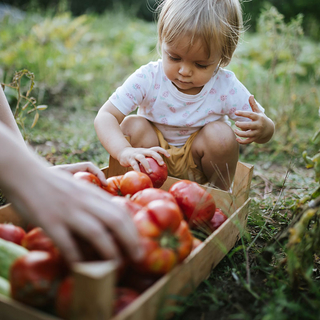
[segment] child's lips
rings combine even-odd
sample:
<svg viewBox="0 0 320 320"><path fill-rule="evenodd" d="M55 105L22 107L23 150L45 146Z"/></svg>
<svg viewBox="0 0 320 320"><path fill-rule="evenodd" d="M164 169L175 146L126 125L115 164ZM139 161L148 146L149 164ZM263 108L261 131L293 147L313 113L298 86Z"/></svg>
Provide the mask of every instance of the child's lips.
<svg viewBox="0 0 320 320"><path fill-rule="evenodd" d="M191 82L184 81L177 79L178 82L182 84L191 84Z"/></svg>

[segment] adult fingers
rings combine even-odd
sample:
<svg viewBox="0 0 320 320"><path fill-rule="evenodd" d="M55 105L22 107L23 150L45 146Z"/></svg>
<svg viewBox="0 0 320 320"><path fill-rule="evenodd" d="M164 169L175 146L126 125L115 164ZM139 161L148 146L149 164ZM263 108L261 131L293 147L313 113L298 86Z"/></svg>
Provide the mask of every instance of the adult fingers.
<svg viewBox="0 0 320 320"><path fill-rule="evenodd" d="M120 259L120 253L114 239L110 234L104 223L102 223L100 219L87 213L83 211L76 216L69 219L69 226L72 231L83 238L90 242L96 250L100 253L103 258L110 259Z"/></svg>
<svg viewBox="0 0 320 320"><path fill-rule="evenodd" d="M106 178L103 172L96 166L91 162L83 162L78 165L81 166L81 170L77 170L80 171L84 171L89 172L97 176L102 183L105 184L106 184Z"/></svg>
<svg viewBox="0 0 320 320"><path fill-rule="evenodd" d="M108 207L108 212L104 212L104 213L100 218L103 222L108 228L113 233L129 254L134 260L139 260L143 254L142 249L140 245L140 239L136 228L134 224L132 219L129 214L117 206L116 203L109 202Z"/></svg>
<svg viewBox="0 0 320 320"><path fill-rule="evenodd" d="M46 233L54 242L57 247L58 247L62 254L69 263L79 261L83 258L82 257L78 248L75 242L67 228L63 225L57 224L53 225L49 225L51 226L47 228L45 227L44 229Z"/></svg>

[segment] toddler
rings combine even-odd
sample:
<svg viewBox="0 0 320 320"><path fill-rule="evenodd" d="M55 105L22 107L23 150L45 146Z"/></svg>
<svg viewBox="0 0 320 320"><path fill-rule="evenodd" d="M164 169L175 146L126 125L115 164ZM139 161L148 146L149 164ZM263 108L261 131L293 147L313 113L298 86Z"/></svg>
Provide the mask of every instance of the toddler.
<svg viewBox="0 0 320 320"><path fill-rule="evenodd" d="M264 143L270 140L274 132L274 123L265 115L264 110L232 72L224 69L229 63L236 48L242 28L242 14L239 0L166 0L161 3L158 24L158 45L162 58L143 66L133 73L111 96L99 111L95 121L95 129L102 144L112 157L118 160L122 166L129 166L138 171L140 162L147 171L151 170L145 157L153 157L160 165L167 164L169 175L182 179L189 179L202 184L208 182L220 189L229 190L234 177L239 151L239 144ZM232 130L229 118L235 121L236 130ZM133 111L138 108L137 115L128 115ZM125 139L125 135L130 137L130 143Z"/></svg>

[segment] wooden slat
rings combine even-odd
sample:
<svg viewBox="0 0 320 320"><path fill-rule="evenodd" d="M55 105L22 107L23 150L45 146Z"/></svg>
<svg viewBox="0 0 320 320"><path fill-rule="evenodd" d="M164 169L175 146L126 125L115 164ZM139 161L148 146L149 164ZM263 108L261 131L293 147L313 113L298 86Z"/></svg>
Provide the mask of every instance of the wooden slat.
<svg viewBox="0 0 320 320"><path fill-rule="evenodd" d="M238 162L236 170L235 178L234 178L232 194L236 200L238 208L241 205L248 199L250 190L252 177L253 173L253 165L247 164L240 162Z"/></svg>
<svg viewBox="0 0 320 320"><path fill-rule="evenodd" d="M73 268L74 286L74 293L72 305L72 319L81 320L102 320L110 319L112 311L112 305L113 301L114 289L116 282L116 263L112 261L107 261L105 262L100 262L78 263L74 264Z"/></svg>
<svg viewBox="0 0 320 320"><path fill-rule="evenodd" d="M165 310L166 306L170 306L176 302L172 295L186 295L193 291L202 281L208 277L211 271L234 245L241 235L246 224L250 199L248 199L253 166L238 162L232 193L207 187L203 187L213 195L217 206L231 217L217 230L206 239L204 243L194 250L186 260L160 279L134 302L111 320L155 320L160 312ZM80 320L90 319L109 320L111 316L113 293L115 282L115 264L111 262L103 262L99 263L79 263L74 265L73 272L75 279L75 293L73 303L73 319ZM23 305L10 299L0 298L0 319L7 320L21 319L26 320L57 320L59 319ZM129 170L121 167L115 159L110 158L110 166L102 169L106 177L123 174ZM10 205L0 208L0 221L4 218L18 225L23 222L14 219L19 218ZM172 184L179 180L169 176L162 189L168 190Z"/></svg>
<svg viewBox="0 0 320 320"><path fill-rule="evenodd" d="M159 316L158 312L165 309L166 306L174 304L176 301L171 297L177 295L181 296L186 295L195 290L198 285L209 276L211 271L234 245L241 236L247 221L247 216L250 199L237 211L236 211L224 225L207 238L205 242L196 249L182 264L177 266L169 273L164 276L144 293L135 301L111 320L139 320L143 319L154 320Z"/></svg>
<svg viewBox="0 0 320 320"><path fill-rule="evenodd" d="M6 223L8 222L18 226L25 227L27 223L16 213L11 204L6 204L8 205L1 206L0 209L0 223Z"/></svg>
<svg viewBox="0 0 320 320"><path fill-rule="evenodd" d="M41 312L35 309L0 295L0 319L3 320L59 320L59 318L51 316L47 313Z"/></svg>

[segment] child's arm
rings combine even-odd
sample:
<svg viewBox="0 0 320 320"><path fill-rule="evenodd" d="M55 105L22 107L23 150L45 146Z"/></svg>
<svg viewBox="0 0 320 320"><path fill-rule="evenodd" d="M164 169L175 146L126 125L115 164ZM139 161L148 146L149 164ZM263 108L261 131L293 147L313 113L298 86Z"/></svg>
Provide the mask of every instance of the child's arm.
<svg viewBox="0 0 320 320"><path fill-rule="evenodd" d="M236 135L240 137L237 138L238 143L243 144L249 144L253 142L262 144L268 142L274 134L275 127L273 121L269 118L260 110L255 101L253 96L250 96L249 101L252 111L245 111L237 110L234 115L245 117L250 119L253 121L246 121L244 122L236 121L235 125L242 130L234 129ZM247 139L240 139L245 138Z"/></svg>
<svg viewBox="0 0 320 320"><path fill-rule="evenodd" d="M144 166L147 172L151 172L149 164L145 157L152 157L161 165L165 164L160 154L170 157L167 151L160 147L144 148L133 148L124 136L121 130L120 125L125 116L108 100L99 111L94 122L95 127L99 140L112 157L118 160L121 165L125 167L131 166L134 170L139 171L139 162Z"/></svg>

